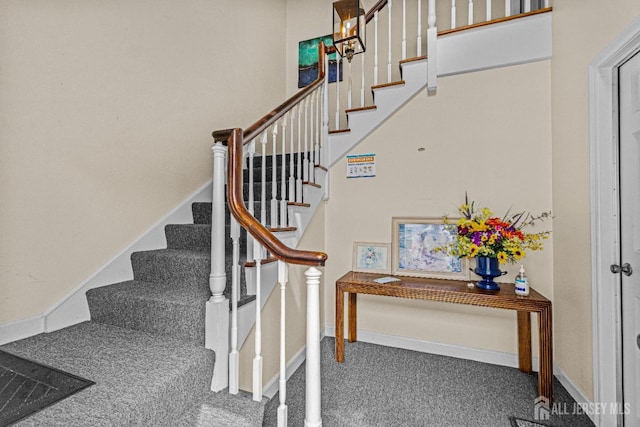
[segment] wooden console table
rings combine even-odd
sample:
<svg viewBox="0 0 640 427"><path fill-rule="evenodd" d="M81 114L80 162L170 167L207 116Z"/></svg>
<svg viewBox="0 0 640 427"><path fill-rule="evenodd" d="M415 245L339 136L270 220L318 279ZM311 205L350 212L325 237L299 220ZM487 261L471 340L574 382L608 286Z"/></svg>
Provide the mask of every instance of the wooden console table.
<svg viewBox="0 0 640 427"><path fill-rule="evenodd" d="M532 373L531 330L531 313L538 312L539 342L539 370L538 379L539 395L547 398L552 403L553 387L552 346L552 305L548 299L531 288L529 297L517 296L513 284L500 284L501 290L497 292L490 292L468 287L468 281L431 279L397 276L401 281L383 284L375 283L374 279L387 276L380 274L348 272L336 282L336 362L344 362L344 293L348 293L349 307L348 330L348 342L355 342L357 338L357 294L379 295L490 307L517 311L519 370L526 373Z"/></svg>

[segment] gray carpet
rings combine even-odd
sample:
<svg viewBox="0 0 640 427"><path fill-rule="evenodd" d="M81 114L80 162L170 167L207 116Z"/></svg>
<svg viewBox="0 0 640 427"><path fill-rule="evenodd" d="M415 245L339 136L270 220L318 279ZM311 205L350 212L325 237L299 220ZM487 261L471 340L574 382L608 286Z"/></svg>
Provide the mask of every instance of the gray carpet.
<svg viewBox="0 0 640 427"><path fill-rule="evenodd" d="M0 348L10 353L49 365L95 381L95 385L51 406L20 422L18 426L96 426L149 425L150 419L156 425L172 426L186 408L208 390L210 377L203 376L203 372L213 372L214 355L211 351L175 338L167 337L161 340L152 334L91 322L87 322L48 334L43 334L5 345Z"/></svg>
<svg viewBox="0 0 640 427"><path fill-rule="evenodd" d="M524 421L534 420L534 400L537 396L537 376L520 373L518 369L359 342L345 344L345 363L339 364L334 361L334 338L325 337L321 343L322 395L322 418L324 427L386 427L390 426L485 427L512 427L510 416ZM287 395L290 426L304 426L304 364L296 371L288 382ZM580 427L593 427L587 416L554 416L542 425ZM279 403L277 394L266 406L263 427L277 426L276 410ZM575 402L557 381L553 384L556 402L570 406ZM530 427L536 424L518 424L524 427Z"/></svg>

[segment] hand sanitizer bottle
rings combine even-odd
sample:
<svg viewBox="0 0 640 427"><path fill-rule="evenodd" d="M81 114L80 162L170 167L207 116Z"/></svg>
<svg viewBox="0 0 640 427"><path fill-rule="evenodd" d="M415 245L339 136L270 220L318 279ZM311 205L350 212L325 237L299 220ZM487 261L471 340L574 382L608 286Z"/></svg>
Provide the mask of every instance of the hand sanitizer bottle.
<svg viewBox="0 0 640 427"><path fill-rule="evenodd" d="M525 266L521 265L518 275L515 280L515 291L516 295L525 296L529 296L529 288L528 279L525 273L524 267Z"/></svg>

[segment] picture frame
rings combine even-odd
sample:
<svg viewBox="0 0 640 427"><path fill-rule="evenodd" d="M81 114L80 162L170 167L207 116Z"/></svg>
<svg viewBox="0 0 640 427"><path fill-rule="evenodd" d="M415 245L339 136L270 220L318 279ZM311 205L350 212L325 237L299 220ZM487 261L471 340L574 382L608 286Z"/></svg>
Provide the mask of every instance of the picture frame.
<svg viewBox="0 0 640 427"><path fill-rule="evenodd" d="M357 242L353 243L352 271L357 272L362 272L388 274L390 273L391 265L391 244L387 243Z"/></svg>
<svg viewBox="0 0 640 427"><path fill-rule="evenodd" d="M318 76L319 67L318 60L318 46L321 41L328 47L333 46L333 35L328 35L305 40L299 42L298 53L298 88L302 88L307 86L316 80ZM328 83L332 83L343 80L343 66L341 58L335 52L328 55Z"/></svg>
<svg viewBox="0 0 640 427"><path fill-rule="evenodd" d="M456 238L457 232L456 219L452 219L453 224L445 224L442 218L406 217L393 217L392 222L392 274L417 277L458 280L469 280L469 260L465 258L460 259L434 249L445 246Z"/></svg>

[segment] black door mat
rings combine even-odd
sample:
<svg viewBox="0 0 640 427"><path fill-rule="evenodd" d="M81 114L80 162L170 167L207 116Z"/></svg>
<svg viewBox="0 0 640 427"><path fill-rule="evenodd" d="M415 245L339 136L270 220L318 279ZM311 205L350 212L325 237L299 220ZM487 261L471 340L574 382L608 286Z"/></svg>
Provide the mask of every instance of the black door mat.
<svg viewBox="0 0 640 427"><path fill-rule="evenodd" d="M554 427L549 424L536 421L523 419L515 417L509 417L510 421L511 421L512 427Z"/></svg>
<svg viewBox="0 0 640 427"><path fill-rule="evenodd" d="M70 396L83 389L96 383L66 372L24 359L0 350L0 427L8 426L58 401Z"/></svg>

